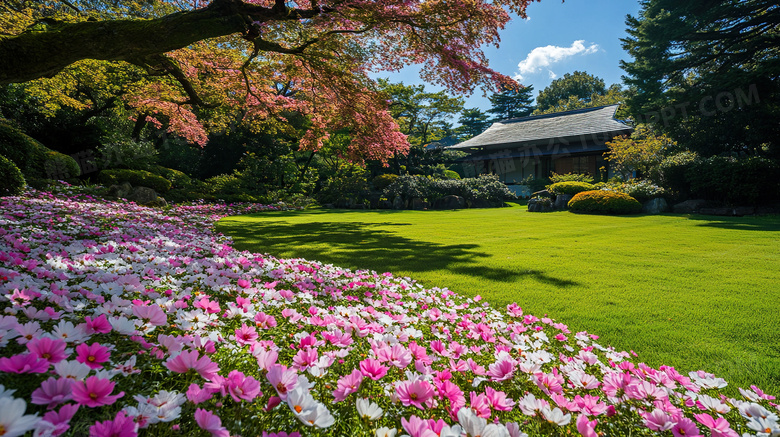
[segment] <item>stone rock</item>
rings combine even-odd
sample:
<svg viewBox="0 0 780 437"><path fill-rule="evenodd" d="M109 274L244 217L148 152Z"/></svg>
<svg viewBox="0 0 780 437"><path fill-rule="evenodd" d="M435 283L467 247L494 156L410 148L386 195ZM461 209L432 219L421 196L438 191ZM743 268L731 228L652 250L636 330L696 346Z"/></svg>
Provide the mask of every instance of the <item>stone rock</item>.
<svg viewBox="0 0 780 437"><path fill-rule="evenodd" d="M555 200L554 207L557 210L564 210L568 209L568 203L573 197L573 195L562 194L557 196Z"/></svg>
<svg viewBox="0 0 780 437"><path fill-rule="evenodd" d="M553 211L552 203L549 198L533 198L528 201L528 212L549 212Z"/></svg>
<svg viewBox="0 0 780 437"><path fill-rule="evenodd" d="M397 210L399 210L404 209L405 203L399 194L393 200L392 205L392 209Z"/></svg>
<svg viewBox="0 0 780 437"><path fill-rule="evenodd" d="M643 204L642 212L646 214L659 214L668 211L669 207L665 199L661 198L655 198L648 201Z"/></svg>
<svg viewBox="0 0 780 437"><path fill-rule="evenodd" d="M545 197L550 198L552 197L552 193L548 190L545 189L545 190L538 191L531 194L531 196L532 198L537 197Z"/></svg>
<svg viewBox="0 0 780 437"><path fill-rule="evenodd" d="M731 216L734 212L732 208L724 207L715 207L711 208L700 208L698 211L699 214L707 215L724 216Z"/></svg>
<svg viewBox="0 0 780 437"><path fill-rule="evenodd" d="M146 187L134 187L131 193L127 196L127 200L135 202L141 205L147 205L157 201L158 197L157 193L153 189Z"/></svg>
<svg viewBox="0 0 780 437"><path fill-rule="evenodd" d="M448 195L438 199L434 203L434 209L443 210L448 210L461 209L465 208L466 204L465 200L463 197L455 195Z"/></svg>
<svg viewBox="0 0 780 437"><path fill-rule="evenodd" d="M423 199L417 198L413 198L411 203L412 203L411 207L415 210L423 210L428 208L429 207L429 203Z"/></svg>
<svg viewBox="0 0 780 437"><path fill-rule="evenodd" d="M472 201L470 207L473 208L490 208L495 206L489 201L484 199L474 199L476 200Z"/></svg>
<svg viewBox="0 0 780 437"><path fill-rule="evenodd" d="M694 200L689 200L673 205L673 212L676 213L688 214L695 213L706 204L706 201L701 199L692 199Z"/></svg>
<svg viewBox="0 0 780 437"><path fill-rule="evenodd" d="M736 216L740 216L751 215L755 214L756 210L756 208L747 206L745 207L736 207L732 213Z"/></svg>
<svg viewBox="0 0 780 437"><path fill-rule="evenodd" d="M132 185L128 182L124 182L119 185L111 185L108 189L108 195L113 197L120 198L126 198L132 193L133 189Z"/></svg>

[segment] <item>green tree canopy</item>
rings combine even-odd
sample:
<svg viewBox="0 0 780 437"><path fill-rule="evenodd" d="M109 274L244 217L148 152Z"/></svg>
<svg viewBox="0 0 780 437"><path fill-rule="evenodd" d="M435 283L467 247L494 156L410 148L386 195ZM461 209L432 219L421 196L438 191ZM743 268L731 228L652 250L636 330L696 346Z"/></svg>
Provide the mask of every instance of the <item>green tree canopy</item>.
<svg viewBox="0 0 780 437"><path fill-rule="evenodd" d="M591 95L589 99L583 99L573 94L564 100L559 100L557 104L544 110L538 109L534 111L534 115L553 113L573 110L591 107L595 107L616 104L624 103L626 93L619 84L613 84L603 94L595 93ZM623 118L627 115L621 107L618 113L618 118Z"/></svg>
<svg viewBox="0 0 780 437"><path fill-rule="evenodd" d="M621 64L626 73L624 80L633 91L627 103L632 116L670 134L681 145L706 156L721 154L746 153L779 157L780 118L780 9L776 1L764 0L642 0L640 14L626 18L628 37L622 40L624 47L634 59Z"/></svg>
<svg viewBox="0 0 780 437"><path fill-rule="evenodd" d="M456 130L456 134L459 140L464 141L480 134L486 130L491 124L488 114L477 108L471 108L463 110L459 119L460 126Z"/></svg>
<svg viewBox="0 0 780 437"><path fill-rule="evenodd" d="M507 88L498 93L496 93L489 97L492 106L487 112L494 115L494 120L502 120L526 116L530 115L533 110L532 100L533 86L519 88Z"/></svg>
<svg viewBox="0 0 780 437"><path fill-rule="evenodd" d="M606 91L604 80L584 72L576 71L572 73L567 73L561 78L556 79L547 87L540 92L536 99L536 112L543 113L553 107L564 105L572 96L581 101L585 104L589 104L594 94L599 95L604 95Z"/></svg>

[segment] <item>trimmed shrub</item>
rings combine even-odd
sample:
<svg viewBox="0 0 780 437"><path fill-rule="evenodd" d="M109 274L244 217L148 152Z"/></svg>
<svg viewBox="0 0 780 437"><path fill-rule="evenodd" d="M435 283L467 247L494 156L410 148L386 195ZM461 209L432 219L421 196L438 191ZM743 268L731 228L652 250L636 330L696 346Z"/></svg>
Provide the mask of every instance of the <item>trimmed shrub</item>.
<svg viewBox="0 0 780 437"><path fill-rule="evenodd" d="M775 161L760 157L752 157L740 158L715 156L708 158L695 160L687 169L685 176L690 185L690 193L692 197L723 202L734 205L753 205L763 203L772 203L780 199L780 165Z"/></svg>
<svg viewBox="0 0 780 437"><path fill-rule="evenodd" d="M26 135L20 130L14 127L5 120L0 118L0 154L15 164L18 169L23 169L29 164L33 148L38 142Z"/></svg>
<svg viewBox="0 0 780 437"><path fill-rule="evenodd" d="M698 157L696 153L686 151L666 157L657 167L651 170L650 175L650 179L665 189L670 194L674 196L687 197L690 193L690 184L686 176L689 168L697 161Z"/></svg>
<svg viewBox="0 0 780 437"><path fill-rule="evenodd" d="M80 176L81 170L77 162L70 156L49 149L31 137L4 121L0 119L0 154L12 161L28 180L37 179L68 179Z"/></svg>
<svg viewBox="0 0 780 437"><path fill-rule="evenodd" d="M578 193L586 191L591 191L595 189L593 185L589 183L576 181L566 181L554 183L547 188L554 194L559 195L575 195Z"/></svg>
<svg viewBox="0 0 780 437"><path fill-rule="evenodd" d="M44 160L41 166L43 169L43 175L48 179L60 180L72 178L75 178L81 175L81 170L77 162L70 156L54 151L48 150L43 154Z"/></svg>
<svg viewBox="0 0 780 437"><path fill-rule="evenodd" d="M594 184L594 178L589 175L585 174L572 173L562 174L557 174L553 172L549 179L552 184L563 182L584 182L590 184Z"/></svg>
<svg viewBox="0 0 780 437"><path fill-rule="evenodd" d="M487 201L497 206L501 205L503 202L516 199L516 197L504 183L500 182L496 175L483 175L476 178L454 179L433 179L429 177L416 175L404 175L398 177L383 193L384 197L392 200L399 194L404 201L416 198L426 199L430 202L434 202L439 198L449 195L458 195L470 202L478 200Z"/></svg>
<svg viewBox="0 0 780 437"><path fill-rule="evenodd" d="M455 179L457 180L461 179L460 175L456 172L452 170L445 170L443 174L444 178L447 179Z"/></svg>
<svg viewBox="0 0 780 437"><path fill-rule="evenodd" d="M594 184L594 188L598 190L604 190L616 192L625 193L643 203L651 199L659 197L666 197L668 193L664 188L654 184L648 180L643 180L633 179L627 182L611 182Z"/></svg>
<svg viewBox="0 0 780 437"><path fill-rule="evenodd" d="M428 197L430 185L430 179L424 176L416 175L403 175L396 178L383 192L383 197L391 200L398 196L405 200L409 200L413 198L419 198L423 199Z"/></svg>
<svg viewBox="0 0 780 437"><path fill-rule="evenodd" d="M190 177L184 173L178 170L168 168L157 165L153 165L150 170L151 172L164 178L170 181L173 187L177 188L181 188L190 185L192 181Z"/></svg>
<svg viewBox="0 0 780 437"><path fill-rule="evenodd" d="M393 183L399 176L395 174L380 174L374 178L372 182L375 189L381 191L383 190Z"/></svg>
<svg viewBox="0 0 780 437"><path fill-rule="evenodd" d="M601 214L613 214L617 215L624 214L635 214L641 212L643 206L636 199L624 193L601 190L587 191L576 194L568 203L569 209L573 212Z"/></svg>
<svg viewBox="0 0 780 437"><path fill-rule="evenodd" d="M506 201L516 200L517 198L515 194L511 192L505 184L499 181L498 176L494 175L482 175L476 178L468 178L460 180L466 189L465 196L466 200L472 201L477 200L486 200L497 206L501 206Z"/></svg>
<svg viewBox="0 0 780 437"><path fill-rule="evenodd" d="M0 154L0 175L4 175L0 179L0 196L13 195L20 195L24 190L25 184L25 180L22 173L13 161Z"/></svg>
<svg viewBox="0 0 780 437"><path fill-rule="evenodd" d="M164 193L171 189L171 182L164 178L147 171L141 170L118 169L104 170L99 173L99 181L105 185L116 185L127 182L134 186L141 186L150 188L154 190L158 193Z"/></svg>

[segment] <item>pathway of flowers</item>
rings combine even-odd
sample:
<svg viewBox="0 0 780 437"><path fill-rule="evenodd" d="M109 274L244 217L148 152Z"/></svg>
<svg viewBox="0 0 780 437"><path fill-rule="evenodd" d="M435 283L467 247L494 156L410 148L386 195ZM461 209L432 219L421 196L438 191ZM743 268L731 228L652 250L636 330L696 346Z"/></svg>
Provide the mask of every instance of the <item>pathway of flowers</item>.
<svg viewBox="0 0 780 437"><path fill-rule="evenodd" d="M653 368L631 362L628 354L598 345L594 335L570 332L565 325L524 313L516 303L500 310L444 289L426 289L410 280L366 271L355 272L302 259L282 259L232 249L228 238L212 232L212 224L222 216L276 208L271 206L192 206L158 210L71 194L36 193L0 200L0 436L37 435L134 436L138 434L212 436L396 436L475 436L570 435L779 436L778 405L757 387L740 391L744 399L730 399L719 392L727 382L703 371L682 375L670 367Z"/></svg>

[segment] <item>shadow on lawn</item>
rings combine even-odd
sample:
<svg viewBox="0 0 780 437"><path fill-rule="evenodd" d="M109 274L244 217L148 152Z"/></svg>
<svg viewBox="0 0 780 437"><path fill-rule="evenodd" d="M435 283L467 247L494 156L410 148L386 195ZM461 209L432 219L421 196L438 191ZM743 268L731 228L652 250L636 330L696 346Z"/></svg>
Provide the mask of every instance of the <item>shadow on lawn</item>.
<svg viewBox="0 0 780 437"><path fill-rule="evenodd" d="M689 220L701 221L703 223L697 223L697 226L718 228L732 230L760 231L771 232L780 232L780 215L767 216L727 217L699 215L693 215L688 217Z"/></svg>
<svg viewBox="0 0 780 437"><path fill-rule="evenodd" d="M232 236L235 249L265 252L282 257L299 257L351 268L371 269L381 272L417 272L441 270L450 270L461 274L499 282L512 282L525 276L541 282L563 287L577 285L577 282L551 277L538 270L507 269L486 266L478 260L492 256L477 250L478 244L455 244L445 245L410 239L376 227L399 226L410 226L406 224L394 222L376 223L352 223L330 222L295 223L261 221L253 222L233 222L226 220L219 223L218 230Z"/></svg>

